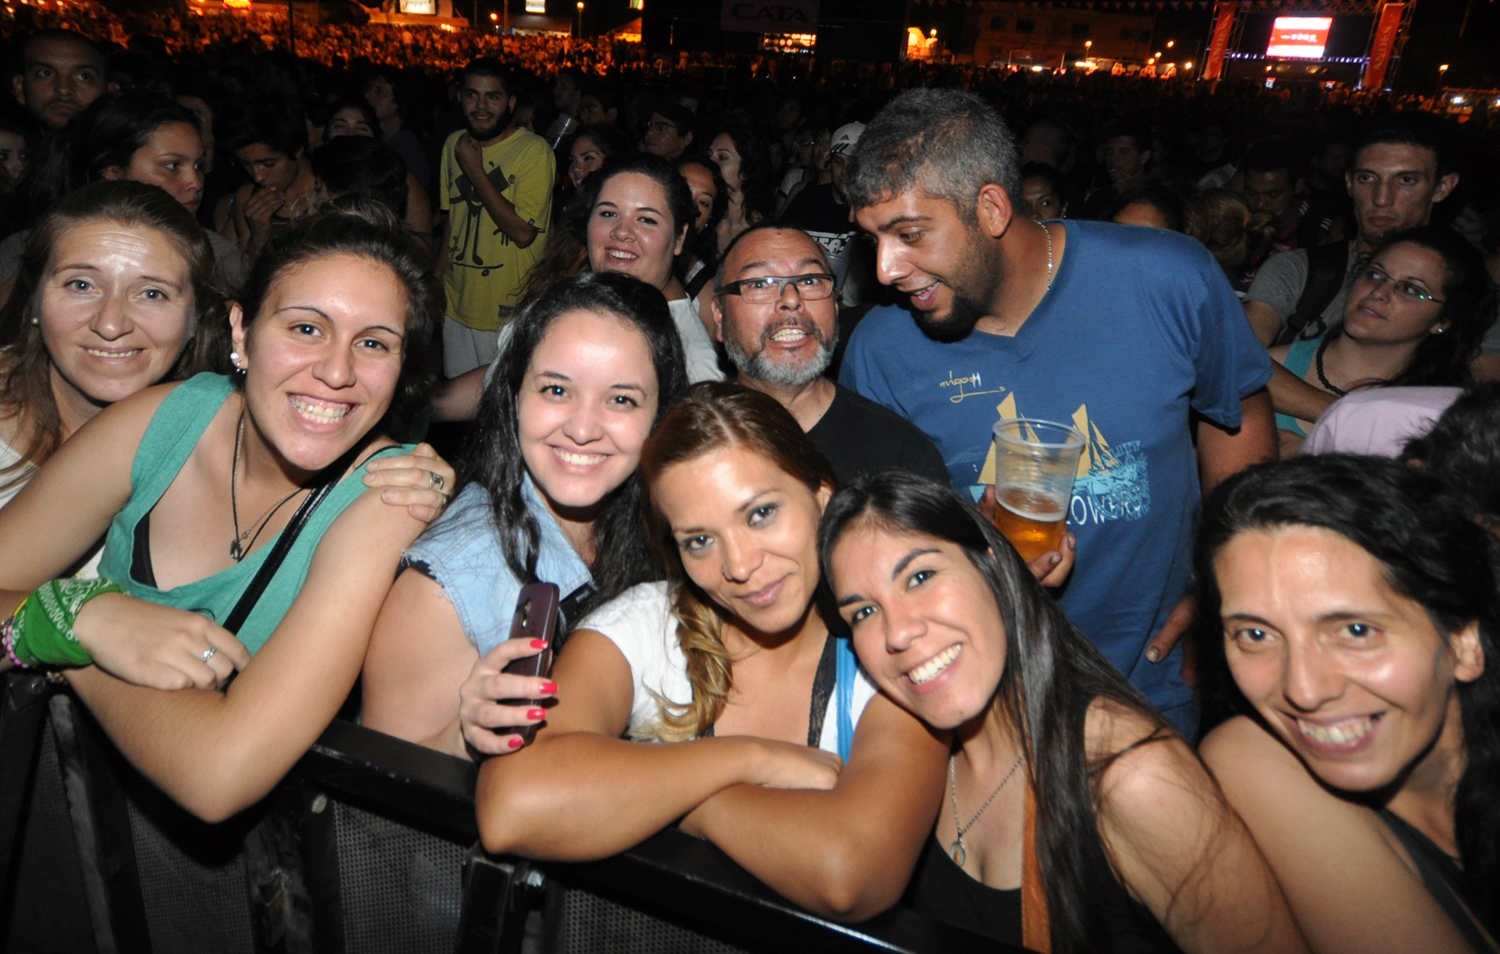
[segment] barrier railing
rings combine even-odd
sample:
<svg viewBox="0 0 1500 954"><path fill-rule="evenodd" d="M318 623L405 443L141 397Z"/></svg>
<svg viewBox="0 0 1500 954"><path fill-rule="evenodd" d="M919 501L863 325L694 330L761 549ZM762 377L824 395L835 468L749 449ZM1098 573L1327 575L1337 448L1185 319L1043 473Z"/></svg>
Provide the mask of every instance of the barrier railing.
<svg viewBox="0 0 1500 954"><path fill-rule="evenodd" d="M780 897L707 842L670 829L615 857L592 863L555 863L486 855L478 845L473 803L477 766L341 721L334 722L270 798L223 825L204 825L180 810L125 763L81 704L43 676L12 673L5 678L0 718L0 947L15 952L297 952L458 952L462 954L540 952L635 954L760 951L1018 952L1011 947L898 907L860 925L843 925L809 914Z"/></svg>

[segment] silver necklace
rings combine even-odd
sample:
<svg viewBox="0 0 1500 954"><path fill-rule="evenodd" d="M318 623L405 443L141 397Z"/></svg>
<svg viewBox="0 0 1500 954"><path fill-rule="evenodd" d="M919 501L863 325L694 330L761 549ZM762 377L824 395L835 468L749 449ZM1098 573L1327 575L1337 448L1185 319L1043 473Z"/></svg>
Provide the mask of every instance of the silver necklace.
<svg viewBox="0 0 1500 954"><path fill-rule="evenodd" d="M1048 226L1042 223L1037 223L1043 229L1047 239L1048 247L1048 264L1046 290L1050 291L1053 282L1054 274L1054 242Z"/></svg>
<svg viewBox="0 0 1500 954"><path fill-rule="evenodd" d="M297 488L274 505L254 524L242 533L238 522L237 501L235 482L240 456L245 418L243 412L238 421L231 474L231 490L232 516L235 534L229 549L231 559L237 563L241 561L271 517L294 496L306 488Z"/></svg>
<svg viewBox="0 0 1500 954"><path fill-rule="evenodd" d="M950 755L949 773L953 807L953 814L957 836L956 840L950 844L948 851L955 864L962 868L966 859L966 852L962 840L964 833L970 830L1010 780L1024 760L1024 755L1017 759L1013 766L975 814L970 819L967 824L959 825L956 784L955 757Z"/></svg>

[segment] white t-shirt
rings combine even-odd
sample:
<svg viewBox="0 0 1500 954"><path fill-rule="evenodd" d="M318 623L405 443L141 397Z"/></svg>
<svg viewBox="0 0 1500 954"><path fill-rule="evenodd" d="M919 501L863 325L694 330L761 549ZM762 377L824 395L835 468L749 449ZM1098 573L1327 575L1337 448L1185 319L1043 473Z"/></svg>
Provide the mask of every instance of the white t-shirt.
<svg viewBox="0 0 1500 954"><path fill-rule="evenodd" d="M12 482L0 487L0 509L8 504L20 491L35 473L36 468L32 465L3 475L0 480ZM21 461L21 454L0 437L0 468L7 468Z"/></svg>
<svg viewBox="0 0 1500 954"><path fill-rule="evenodd" d="M668 301L670 313L677 328L686 356L687 372L689 383L694 384L704 381L724 381L724 375L719 366L716 346L699 318L696 302L690 297Z"/></svg>
<svg viewBox="0 0 1500 954"><path fill-rule="evenodd" d="M655 740L653 729L661 710L652 691L678 705L692 702L692 688L686 672L686 659L677 637L677 620L672 616L667 583L655 582L635 586L585 618L577 628L598 631L613 641L630 665L633 683L633 696L629 735L636 740ZM850 720L856 726L867 705L877 692L861 666L857 671L851 699ZM831 691L818 748L836 754L838 750L837 693Z"/></svg>

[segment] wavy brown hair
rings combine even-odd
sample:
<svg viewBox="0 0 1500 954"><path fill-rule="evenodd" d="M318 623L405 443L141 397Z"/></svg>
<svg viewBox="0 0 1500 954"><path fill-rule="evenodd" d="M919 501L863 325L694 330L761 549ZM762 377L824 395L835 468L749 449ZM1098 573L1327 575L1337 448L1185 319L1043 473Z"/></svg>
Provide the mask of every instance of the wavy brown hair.
<svg viewBox="0 0 1500 954"><path fill-rule="evenodd" d="M40 324L41 294L58 240L72 228L88 222L113 222L122 226L149 228L164 235L187 263L193 298L188 339L164 380L182 380L201 371L223 371L230 342L221 297L213 286L214 256L206 235L188 210L160 188L128 180L94 182L67 195L42 219L26 241L15 286L0 315L0 417L18 420L14 447L20 459L0 471L0 488L25 479L32 467L43 464L63 443L62 424L51 382L52 358L47 349Z"/></svg>
<svg viewBox="0 0 1500 954"><path fill-rule="evenodd" d="M640 469L649 493L667 469L724 448L736 447L756 453L816 493L822 486L837 487L832 466L781 404L765 394L734 384L705 381L691 388L687 397L665 413L643 448ZM655 735L666 741L683 741L704 735L722 713L732 687L732 663L722 641L722 631L731 616L687 577L670 525L651 492L645 511L650 542L667 570L673 615L678 621L677 636L687 662L687 673L693 692L692 701L682 706L658 696L661 713Z"/></svg>

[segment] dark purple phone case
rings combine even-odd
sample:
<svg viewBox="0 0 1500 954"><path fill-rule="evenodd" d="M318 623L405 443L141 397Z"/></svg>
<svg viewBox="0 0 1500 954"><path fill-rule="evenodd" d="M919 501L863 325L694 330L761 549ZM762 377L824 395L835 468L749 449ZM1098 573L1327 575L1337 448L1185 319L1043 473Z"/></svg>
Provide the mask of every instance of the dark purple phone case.
<svg viewBox="0 0 1500 954"><path fill-rule="evenodd" d="M559 610L560 590L554 583L537 583L523 587L517 598L509 639L544 639L549 645L540 653L515 660L504 668L505 673L534 677L544 677L550 674L553 657L553 645ZM540 706L544 700L537 699L500 699L499 704ZM535 724L512 730L529 745L535 733Z"/></svg>

